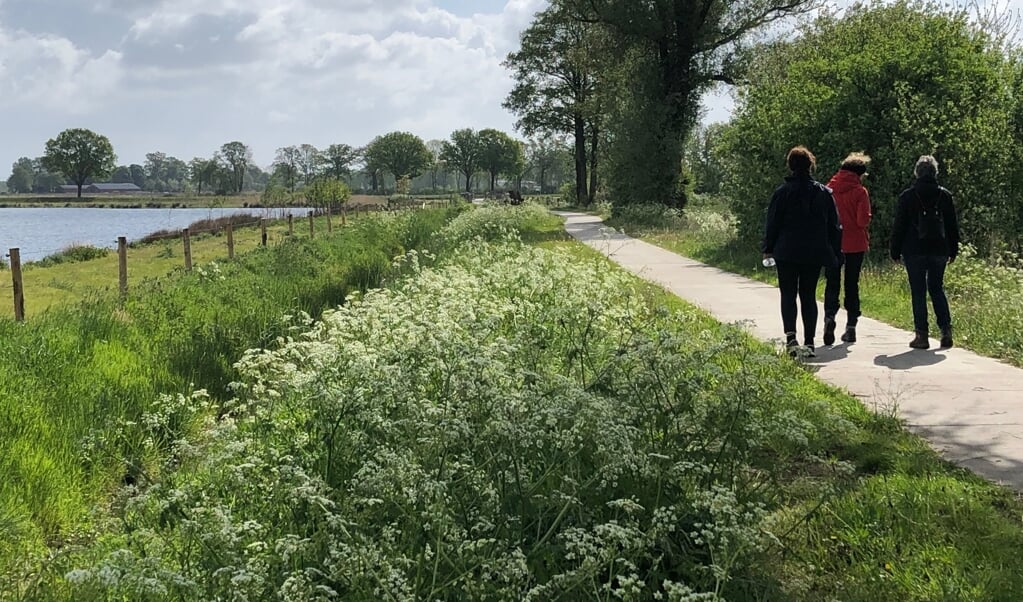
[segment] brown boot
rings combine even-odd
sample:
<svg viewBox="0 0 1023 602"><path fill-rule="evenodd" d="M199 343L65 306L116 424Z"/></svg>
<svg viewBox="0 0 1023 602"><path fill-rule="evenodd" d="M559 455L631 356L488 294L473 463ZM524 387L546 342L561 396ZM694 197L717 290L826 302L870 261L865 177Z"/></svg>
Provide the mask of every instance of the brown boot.
<svg viewBox="0 0 1023 602"><path fill-rule="evenodd" d="M927 334L918 332L913 340L909 344L910 348L924 350L930 347L929 339Z"/></svg>
<svg viewBox="0 0 1023 602"><path fill-rule="evenodd" d="M945 349L953 347L954 341L953 342L952 331L950 327L946 329L943 329L942 334L940 341L940 348Z"/></svg>

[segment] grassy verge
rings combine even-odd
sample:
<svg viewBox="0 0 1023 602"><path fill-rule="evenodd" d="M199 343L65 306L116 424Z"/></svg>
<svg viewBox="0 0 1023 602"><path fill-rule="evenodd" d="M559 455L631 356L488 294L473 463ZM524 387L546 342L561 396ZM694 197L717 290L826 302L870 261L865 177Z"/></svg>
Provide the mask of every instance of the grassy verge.
<svg viewBox="0 0 1023 602"><path fill-rule="evenodd" d="M117 251L112 251L87 261L75 262L73 269L55 258L25 265L23 272L23 291L27 319L33 319L50 308L64 304L80 302L94 295L117 290L119 285ZM127 254L129 289L146 286L151 281L162 279L170 274L184 271L184 255L183 242L179 236L171 236L151 243L130 245ZM227 234L222 227L213 232L194 234L189 242L193 265L228 261ZM285 219L268 220L268 246L278 246L294 239L307 239L311 236L307 217L296 214L293 220L291 234ZM258 224L234 228L233 235L235 254L242 255L261 248L261 231ZM0 317L14 317L13 288L9 270L0 271ZM314 217L313 238L328 236L327 217ZM341 228L341 217L333 216L330 224L335 228ZM365 214L349 216L349 220L358 221ZM73 248L63 255L76 253Z"/></svg>
<svg viewBox="0 0 1023 602"><path fill-rule="evenodd" d="M213 262L214 252L197 243L194 272L163 274L135 285L123 305L111 291L92 289L77 303L67 301L22 323L0 318L0 475L0 590L17 596L25 580L10 575L31 574L45 555L61 551L103 520L112 491L156 478L177 442L195 429L201 416L181 414L178 395L204 388L213 405L230 398L229 383L238 377L234 364L245 350L271 345L304 319L341 303L350 292L375 286L392 271L392 258L410 248L429 247L431 238L459 209L447 209L365 217L330 236L288 237L269 247L248 249L244 241L235 262ZM69 281L85 282L102 259L38 270Z"/></svg>
<svg viewBox="0 0 1023 602"><path fill-rule="evenodd" d="M141 418L152 438L170 426L177 434L137 480L116 490L98 532L60 547L33 579L0 590L26 600L191 600L195 599L304 600L844 600L1013 600L1023 598L1023 506L1014 495L940 461L922 441L904 432L890 412L874 413L735 328L724 326L676 297L630 276L593 251L568 241L542 210L484 208L465 214L421 240L434 252L408 253L385 289L368 292L318 320L292 322L279 338L241 356L235 399L212 406L202 393L161 399ZM295 270L292 256L281 256L280 269Z"/></svg>
<svg viewBox="0 0 1023 602"><path fill-rule="evenodd" d="M1023 366L1023 303L1017 302L1023 292L1023 264L1017 256L1007 253L988 259L977 258L971 247L965 246L958 259L946 272L946 287L952 311L957 344L987 356L1003 359L1018 366ZM714 266L776 285L776 272L761 267L757 241L737 240L728 210L719 204L695 204L683 217L655 208L643 208L626 212L608 221L610 225L652 243ZM861 279L862 314L911 332L913 328L911 302L906 275L903 268L886 259L867 259ZM936 324L933 309L929 307L931 325ZM817 295L823 298L823 277ZM844 309L839 316L841 325Z"/></svg>

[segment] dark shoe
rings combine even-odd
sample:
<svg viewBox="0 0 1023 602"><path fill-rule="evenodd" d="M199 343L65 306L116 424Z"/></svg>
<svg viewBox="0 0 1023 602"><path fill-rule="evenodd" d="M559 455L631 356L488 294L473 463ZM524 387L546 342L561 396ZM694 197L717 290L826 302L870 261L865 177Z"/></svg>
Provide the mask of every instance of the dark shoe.
<svg viewBox="0 0 1023 602"><path fill-rule="evenodd" d="M846 328L845 332L841 336L841 341L848 343L852 343L856 342L856 328L851 326Z"/></svg>
<svg viewBox="0 0 1023 602"><path fill-rule="evenodd" d="M811 358L816 357L815 350L815 346L812 344L808 344L803 347L805 356Z"/></svg>
<svg viewBox="0 0 1023 602"><path fill-rule="evenodd" d="M798 354L798 342L795 333L786 333L786 352L792 357L796 357Z"/></svg>
<svg viewBox="0 0 1023 602"><path fill-rule="evenodd" d="M953 341L951 329L947 329L942 332L942 335L940 341L940 348L945 349L953 347L954 341Z"/></svg>
<svg viewBox="0 0 1023 602"><path fill-rule="evenodd" d="M910 347L914 349L922 349L920 350L928 349L930 345L929 340L927 335L922 333L916 333L915 337L909 344Z"/></svg>
<svg viewBox="0 0 1023 602"><path fill-rule="evenodd" d="M824 321L823 342L826 347L834 344L835 340L836 321L833 318L825 317Z"/></svg>

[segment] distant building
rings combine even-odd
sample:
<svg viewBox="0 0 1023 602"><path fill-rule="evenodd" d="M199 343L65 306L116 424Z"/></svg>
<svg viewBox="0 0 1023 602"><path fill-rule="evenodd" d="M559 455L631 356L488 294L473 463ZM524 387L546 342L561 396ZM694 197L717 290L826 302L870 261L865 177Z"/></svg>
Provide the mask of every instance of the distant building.
<svg viewBox="0 0 1023 602"><path fill-rule="evenodd" d="M133 183L94 183L82 186L82 194L129 194L141 192L141 188ZM60 188L62 193L70 193L77 194L77 185L62 185Z"/></svg>

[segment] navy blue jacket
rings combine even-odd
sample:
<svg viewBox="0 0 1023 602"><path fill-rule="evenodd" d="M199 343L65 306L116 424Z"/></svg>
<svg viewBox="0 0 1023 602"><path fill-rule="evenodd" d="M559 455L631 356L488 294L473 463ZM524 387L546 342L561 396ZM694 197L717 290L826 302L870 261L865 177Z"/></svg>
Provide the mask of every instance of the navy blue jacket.
<svg viewBox="0 0 1023 602"><path fill-rule="evenodd" d="M939 185L934 177L922 177L917 180L914 185L900 194L892 231L890 246L890 256L897 261L901 256L926 255L947 256L954 260L959 250L960 234L957 216L951 193ZM938 207L941 212L946 236L941 240L919 240L918 227L923 202L932 207L934 202L938 202Z"/></svg>
<svg viewBox="0 0 1023 602"><path fill-rule="evenodd" d="M809 264L831 267L839 265L841 257L841 245L842 231L834 199L829 188L812 179L807 172L786 177L785 182L774 191L768 210L764 237L761 247L763 253L773 255L776 260L802 264Z"/></svg>

